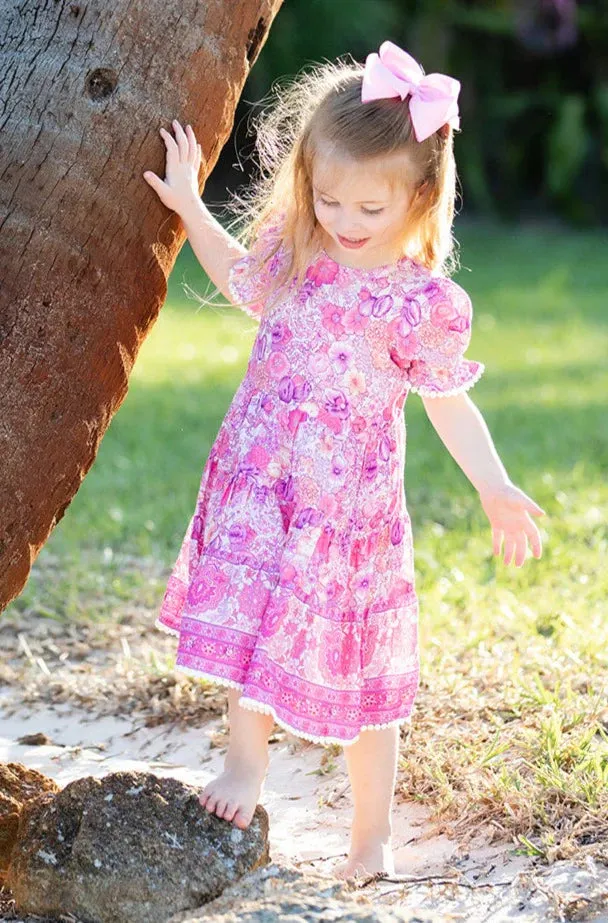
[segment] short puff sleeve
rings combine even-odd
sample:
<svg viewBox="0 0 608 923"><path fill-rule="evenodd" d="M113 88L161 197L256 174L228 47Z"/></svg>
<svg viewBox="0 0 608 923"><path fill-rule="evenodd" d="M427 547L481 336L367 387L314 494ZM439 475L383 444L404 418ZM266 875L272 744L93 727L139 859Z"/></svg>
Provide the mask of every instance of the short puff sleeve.
<svg viewBox="0 0 608 923"><path fill-rule="evenodd" d="M258 320L261 318L266 302L266 294L273 279L281 269L286 255L283 243L271 258L278 241L282 240L282 233L284 213L275 213L265 220L258 230L258 234L250 247L249 251L231 265L228 278L228 289L233 302L250 316Z"/></svg>
<svg viewBox="0 0 608 923"><path fill-rule="evenodd" d="M484 363L463 356L470 343L473 311L470 297L462 287L448 277L432 277L423 288L404 299L402 309L395 328L393 361L406 372L411 391L423 397L451 396L466 391L478 381L485 369Z"/></svg>

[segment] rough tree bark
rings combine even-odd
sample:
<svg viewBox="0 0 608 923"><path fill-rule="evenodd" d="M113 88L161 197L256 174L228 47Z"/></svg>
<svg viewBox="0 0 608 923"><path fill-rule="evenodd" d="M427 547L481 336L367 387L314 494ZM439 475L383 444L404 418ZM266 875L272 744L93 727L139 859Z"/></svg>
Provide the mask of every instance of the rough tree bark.
<svg viewBox="0 0 608 923"><path fill-rule="evenodd" d="M166 296L168 276L186 237L180 219L165 208L142 177L145 168L164 176L165 147L158 130L161 124L169 130L173 119L192 124L210 171L231 131L237 100L283 0L113 0L112 4L35 0L0 0L0 452L0 612L22 590L37 554L62 516L95 458L103 434L127 393L129 376L140 347L157 318Z"/></svg>

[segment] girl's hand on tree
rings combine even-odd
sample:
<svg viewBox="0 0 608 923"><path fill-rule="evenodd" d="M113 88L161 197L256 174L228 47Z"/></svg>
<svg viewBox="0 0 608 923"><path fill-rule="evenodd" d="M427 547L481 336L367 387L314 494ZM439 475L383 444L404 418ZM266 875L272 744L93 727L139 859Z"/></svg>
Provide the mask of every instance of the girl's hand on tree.
<svg viewBox="0 0 608 923"><path fill-rule="evenodd" d="M545 511L521 490L513 484L508 483L499 488L495 488L479 493L482 506L492 525L493 554L500 555L502 539L504 534L504 563L508 565L513 562L513 556L515 552L515 566L520 567L526 558L527 547L526 537L529 541L534 557L540 558L542 553L541 537L538 529L529 514L536 516L545 515Z"/></svg>
<svg viewBox="0 0 608 923"><path fill-rule="evenodd" d="M202 156L201 146L197 141L193 130L189 124L183 129L175 118L172 123L175 133L175 137L163 128L159 129L166 146L166 164L164 181L151 171L144 172L143 177L156 192L165 206L180 214L191 205L193 198L199 200L198 177Z"/></svg>

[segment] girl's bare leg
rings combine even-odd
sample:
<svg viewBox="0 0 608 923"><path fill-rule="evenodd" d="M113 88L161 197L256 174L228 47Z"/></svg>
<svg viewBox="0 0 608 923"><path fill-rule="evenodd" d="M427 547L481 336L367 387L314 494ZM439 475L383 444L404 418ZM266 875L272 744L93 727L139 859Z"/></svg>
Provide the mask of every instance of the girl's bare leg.
<svg viewBox="0 0 608 923"><path fill-rule="evenodd" d="M244 829L249 826L261 793L269 762L268 749L268 739L274 726L273 716L242 708L238 703L241 691L230 687L227 692L229 707L229 744L224 763L224 770L219 776L208 783L198 796L201 804L208 810Z"/></svg>
<svg viewBox="0 0 608 923"><path fill-rule="evenodd" d="M343 748L351 785L354 807L350 848L347 861L334 870L338 877L345 877L361 874L381 872L394 876L395 871L392 847L392 808L397 769L399 742L399 725L388 728L362 731L356 742Z"/></svg>

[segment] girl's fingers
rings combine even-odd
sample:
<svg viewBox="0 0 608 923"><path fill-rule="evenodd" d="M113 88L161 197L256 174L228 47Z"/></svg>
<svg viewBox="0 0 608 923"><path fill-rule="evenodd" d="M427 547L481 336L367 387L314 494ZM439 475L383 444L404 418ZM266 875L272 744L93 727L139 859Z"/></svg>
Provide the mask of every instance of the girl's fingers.
<svg viewBox="0 0 608 923"><path fill-rule="evenodd" d="M154 173L150 171L146 171L143 175L144 178L157 194L162 201L165 202L166 193L168 188L164 181Z"/></svg>
<svg viewBox="0 0 608 923"><path fill-rule="evenodd" d="M524 525L525 533L529 541L532 552L535 558L540 558L542 554L542 541L540 533L535 523L530 520Z"/></svg>
<svg viewBox="0 0 608 923"><path fill-rule="evenodd" d="M156 174L151 171L147 171L142 174L144 178L156 191L159 187L159 185L163 182Z"/></svg>
<svg viewBox="0 0 608 923"><path fill-rule="evenodd" d="M504 551L504 563L508 566L512 561L515 548L515 542L511 534L505 534Z"/></svg>
<svg viewBox="0 0 608 923"><path fill-rule="evenodd" d="M165 172L168 173L171 168L174 168L179 161L179 148L172 135L163 128L159 129L165 142L166 150L166 168Z"/></svg>
<svg viewBox="0 0 608 923"><path fill-rule="evenodd" d="M189 144L189 159L192 164L195 165L198 157L198 147L195 135L191 125L188 124L186 127L186 133Z"/></svg>
<svg viewBox="0 0 608 923"><path fill-rule="evenodd" d="M535 515L545 515L545 511L530 497L521 491L520 492L520 507L529 512Z"/></svg>
<svg viewBox="0 0 608 923"><path fill-rule="evenodd" d="M527 556L528 544L534 557L538 559L542 556L542 544L541 537L538 527L528 514L538 510L540 516L545 512L528 497L524 504L520 504L518 510L511 510L499 509L489 511L489 516L492 527L493 554L499 556L504 541L503 559L506 565L513 563L518 567L522 566Z"/></svg>
<svg viewBox="0 0 608 923"><path fill-rule="evenodd" d="M168 152L177 153L179 150L178 146L175 140L171 134L165 129L162 126L160 129L161 136L163 137Z"/></svg>
<svg viewBox="0 0 608 923"><path fill-rule="evenodd" d="M501 553L501 547L504 541L503 558L506 565L513 563L518 567L522 566L526 559L529 544L532 555L539 560L542 555L542 542L540 533L534 522L528 519L519 529L505 530L496 526L492 527L493 554L499 557Z"/></svg>
<svg viewBox="0 0 608 923"><path fill-rule="evenodd" d="M189 146L188 139L183 129L177 119L174 119L172 123L175 132L181 160L189 160Z"/></svg>
<svg viewBox="0 0 608 923"><path fill-rule="evenodd" d="M516 546L514 562L516 567L521 567L526 559L527 549L526 535L525 532L519 532L516 538Z"/></svg>

